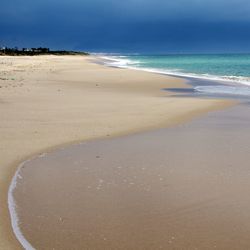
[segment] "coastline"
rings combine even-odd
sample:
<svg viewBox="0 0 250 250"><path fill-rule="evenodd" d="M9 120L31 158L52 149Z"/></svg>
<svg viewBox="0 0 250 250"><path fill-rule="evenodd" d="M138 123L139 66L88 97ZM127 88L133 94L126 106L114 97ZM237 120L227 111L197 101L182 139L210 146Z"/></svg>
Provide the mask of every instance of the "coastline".
<svg viewBox="0 0 250 250"><path fill-rule="evenodd" d="M116 57L116 56L103 56L96 62L111 67L123 69L128 69L147 72L156 74L165 75L169 77L175 77L184 80L186 84L193 87L191 88L166 88L165 90L172 92L176 94L178 93L186 96L195 97L207 98L228 99L242 101L243 99L247 100L250 95L250 77L228 76L224 76L204 74L190 73L184 73L180 71L172 69L165 69L160 66L157 68L145 66L145 62L150 59L145 60L139 61L133 58L125 56ZM143 67L140 65L144 65Z"/></svg>
<svg viewBox="0 0 250 250"><path fill-rule="evenodd" d="M232 85L239 84L246 87L250 85L250 79L247 74L247 76L232 75L230 73L229 75L206 73L205 72L201 73L190 71L181 70L174 68L171 69L171 65L169 68L167 66L162 68L161 65L158 69L158 67L149 66L149 65L145 66L145 59L141 61L141 59L136 56L135 57L127 56L111 56L107 55L101 57L105 62L107 64L114 67L132 69L140 70L153 73L162 74L179 78L195 80L210 81L228 85ZM241 67L245 67L242 64ZM143 64L143 67L140 65ZM203 56L205 55L200 55Z"/></svg>
<svg viewBox="0 0 250 250"><path fill-rule="evenodd" d="M164 128L126 136L88 142L61 148L45 155L31 159L19 169L18 187L13 194L18 205L18 215L22 223L21 230L27 240L37 249L137 249L248 249L250 245L249 239L250 225L248 218L250 205L248 194L250 176L248 172L249 166L249 105L241 104L229 109L212 112L205 116L198 117L187 123L168 128Z"/></svg>
<svg viewBox="0 0 250 250"><path fill-rule="evenodd" d="M192 98L182 98L172 97L170 93L161 91L163 87L178 88L187 87L183 81L176 78L143 72L120 69L113 69L88 62L91 57L71 56L60 57L52 56L31 58L0 58L7 64L2 68L7 78L10 74L10 79L1 80L1 91L0 100L3 119L0 134L2 145L1 166L1 187L0 200L3 205L1 212L1 225L0 232L1 238L0 249L18 249L19 245L14 238L8 217L7 196L10 181L16 170L16 166L25 159L53 148L57 148L63 145L93 139L112 137L122 135L174 125L206 112L223 108L232 105L232 101Z"/></svg>

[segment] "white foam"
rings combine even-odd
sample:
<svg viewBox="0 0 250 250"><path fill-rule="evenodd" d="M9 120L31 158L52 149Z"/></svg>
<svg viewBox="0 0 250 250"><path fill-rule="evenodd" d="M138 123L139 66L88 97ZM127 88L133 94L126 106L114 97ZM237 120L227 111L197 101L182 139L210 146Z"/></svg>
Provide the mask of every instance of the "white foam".
<svg viewBox="0 0 250 250"><path fill-rule="evenodd" d="M125 56L121 56L111 57L107 56L103 56L100 58L107 60L107 62L105 62L106 65L116 67L125 68L129 68L131 64L132 65L135 65L140 63L140 61L131 60L129 59Z"/></svg>
<svg viewBox="0 0 250 250"><path fill-rule="evenodd" d="M235 86L227 86L223 85L215 86L210 85L206 86L198 86L193 89L196 91L205 93L216 94L222 94L237 95L246 96L250 96L250 87L246 87L242 86L241 87Z"/></svg>
<svg viewBox="0 0 250 250"><path fill-rule="evenodd" d="M20 177L21 179L20 171L23 165L29 161L30 160L28 160L19 165L19 166L13 178L12 179L8 192L8 206L10 214L12 228L17 239L20 243L24 249L29 250L35 250L35 249L26 239L22 233L19 226L20 221L19 220L16 210L16 205L15 200L13 196L13 193L17 185L17 181Z"/></svg>

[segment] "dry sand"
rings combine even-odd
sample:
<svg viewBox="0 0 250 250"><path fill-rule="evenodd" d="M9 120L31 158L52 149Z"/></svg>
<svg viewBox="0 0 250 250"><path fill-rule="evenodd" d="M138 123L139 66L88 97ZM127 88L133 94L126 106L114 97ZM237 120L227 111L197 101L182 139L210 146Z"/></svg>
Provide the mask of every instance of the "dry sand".
<svg viewBox="0 0 250 250"><path fill-rule="evenodd" d="M185 83L179 79L149 73L130 70L109 68L91 63L90 57L76 56L41 56L37 57L0 57L0 157L0 202L1 206L0 215L0 250L16 249L20 247L12 232L7 205L7 193L10 182L19 163L33 155L61 145L90 139L127 134L149 129L169 126L191 118L196 115L212 110L222 108L230 104L229 102L217 100L172 97L169 93L160 90L164 88L185 87Z"/></svg>

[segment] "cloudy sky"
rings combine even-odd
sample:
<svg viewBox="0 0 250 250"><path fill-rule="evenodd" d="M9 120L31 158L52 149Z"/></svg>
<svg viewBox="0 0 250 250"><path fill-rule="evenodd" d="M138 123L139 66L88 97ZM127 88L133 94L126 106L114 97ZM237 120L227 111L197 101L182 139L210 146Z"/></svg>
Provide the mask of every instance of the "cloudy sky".
<svg viewBox="0 0 250 250"><path fill-rule="evenodd" d="M233 52L250 52L250 0L244 0L60 0L1 0L0 7L0 45L24 47L43 46L59 49L69 49L102 52L137 52L160 53L194 53Z"/></svg>

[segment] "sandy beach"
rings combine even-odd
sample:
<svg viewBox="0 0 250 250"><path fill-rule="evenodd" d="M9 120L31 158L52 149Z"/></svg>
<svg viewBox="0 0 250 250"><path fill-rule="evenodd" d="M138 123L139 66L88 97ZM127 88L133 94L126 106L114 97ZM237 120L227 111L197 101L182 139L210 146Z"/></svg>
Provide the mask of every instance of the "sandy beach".
<svg viewBox="0 0 250 250"><path fill-rule="evenodd" d="M1 120L0 127L0 202L1 206L0 213L0 249L4 250L21 248L12 231L7 202L7 194L10 183L19 163L37 154L49 151L60 146L94 139L120 136L175 125L205 113L232 105L231 101L183 97L174 97L173 94L161 90L165 88L181 88L188 87L183 80L167 76L125 69L117 69L95 64L92 57L76 56L59 56L17 57L5 57L0 57L0 116Z"/></svg>

